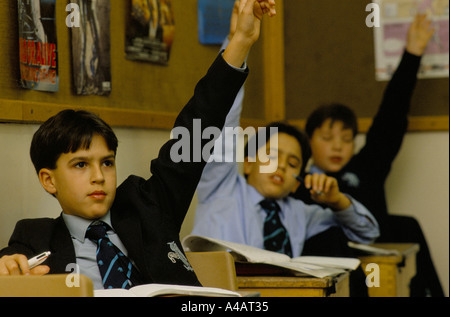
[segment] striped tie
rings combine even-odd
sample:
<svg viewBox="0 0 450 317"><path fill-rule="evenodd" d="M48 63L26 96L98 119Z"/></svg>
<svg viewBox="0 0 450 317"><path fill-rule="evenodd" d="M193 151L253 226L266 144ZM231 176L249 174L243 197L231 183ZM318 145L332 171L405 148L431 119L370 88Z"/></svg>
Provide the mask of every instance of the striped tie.
<svg viewBox="0 0 450 317"><path fill-rule="evenodd" d="M285 254L292 257L291 243L290 242L289 235L287 231L281 222L279 215L280 209L279 205L273 200L266 199L262 201L261 200L260 204L267 214L264 223L264 249Z"/></svg>
<svg viewBox="0 0 450 317"><path fill-rule="evenodd" d="M123 254L118 247L111 242L107 234L107 230L111 228L106 223L102 222L98 222L95 224L91 224L86 231L86 237L97 244L97 262L102 277L102 281L105 289L110 288L123 288L128 289L136 284L137 271L128 257Z"/></svg>

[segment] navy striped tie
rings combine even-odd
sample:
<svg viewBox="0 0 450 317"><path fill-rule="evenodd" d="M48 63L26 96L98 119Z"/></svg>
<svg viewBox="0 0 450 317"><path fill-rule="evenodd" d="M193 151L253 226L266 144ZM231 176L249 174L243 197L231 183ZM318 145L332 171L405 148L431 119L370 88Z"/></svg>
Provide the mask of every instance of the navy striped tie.
<svg viewBox="0 0 450 317"><path fill-rule="evenodd" d="M102 277L102 281L105 289L110 288L123 288L128 289L136 284L136 280L138 273L129 258L122 253L119 248L112 243L107 234L107 230L111 228L105 222L98 222L95 224L91 224L86 231L86 237L97 244L97 262Z"/></svg>
<svg viewBox="0 0 450 317"><path fill-rule="evenodd" d="M289 235L287 231L281 222L279 215L280 209L279 205L273 200L266 199L262 201L261 200L260 204L267 214L264 223L264 249L285 254L292 257L292 253L290 240Z"/></svg>

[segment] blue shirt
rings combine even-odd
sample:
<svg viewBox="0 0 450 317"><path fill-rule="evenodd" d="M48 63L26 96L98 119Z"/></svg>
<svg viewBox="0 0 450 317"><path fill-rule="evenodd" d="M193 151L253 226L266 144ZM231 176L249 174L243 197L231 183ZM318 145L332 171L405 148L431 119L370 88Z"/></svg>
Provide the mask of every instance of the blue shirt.
<svg viewBox="0 0 450 317"><path fill-rule="evenodd" d="M97 263L96 257L97 245L93 242L85 237L86 231L90 224L97 222L92 220L86 219L76 216L68 215L63 213L62 216L72 238L76 256L76 263L79 269L79 273L87 276L93 281L94 289L103 289L102 278ZM111 242L117 246L125 255L128 255L127 251L116 233L112 230L108 230L107 233ZM106 223L112 228L109 211L107 214L98 220Z"/></svg>
<svg viewBox="0 0 450 317"><path fill-rule="evenodd" d="M247 183L245 178L238 172L238 163L225 159L225 154L229 157L230 153L236 153L236 142L233 137L233 129L224 129L216 143L212 159L206 166L197 189L198 197L198 204L192 234L205 236L248 245L263 249L263 225L266 214L259 204L264 198L255 188ZM361 204L349 196L352 204L348 209L336 212L328 208L325 209L318 205L307 205L302 201L289 196L277 201L281 209L280 218L289 234L291 241L293 256L301 256L305 240L333 226L341 226L345 234L350 240L361 243L371 243L379 236L378 224L370 212ZM237 127L239 123L244 91L241 89L230 112L224 127ZM218 146L222 148L221 152L217 150Z"/></svg>
<svg viewBox="0 0 450 317"><path fill-rule="evenodd" d="M90 278L93 281L94 289L103 289L102 278L97 264L96 255L97 245L93 242L85 238L86 231L90 224L97 222L76 216L67 215L63 213L62 216L71 235L75 250L77 264L79 269L78 273L83 274ZM128 257L128 253L117 234L112 230L108 230L107 233L111 241ZM98 220L107 223L112 228L109 211L107 214ZM244 72L247 66L245 62L240 69L229 64L233 68Z"/></svg>

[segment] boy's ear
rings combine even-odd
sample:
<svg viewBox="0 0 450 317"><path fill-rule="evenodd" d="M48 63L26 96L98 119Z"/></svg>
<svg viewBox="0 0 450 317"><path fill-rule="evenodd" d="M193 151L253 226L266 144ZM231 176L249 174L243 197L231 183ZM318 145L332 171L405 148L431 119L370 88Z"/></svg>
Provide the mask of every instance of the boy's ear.
<svg viewBox="0 0 450 317"><path fill-rule="evenodd" d="M243 165L243 171L244 175L246 175L250 174L254 163L253 161L249 161L249 158L247 157L245 157Z"/></svg>
<svg viewBox="0 0 450 317"><path fill-rule="evenodd" d="M53 171L49 169L45 168L42 168L39 172L38 174L40 183L47 192L53 195L56 193L56 189L53 176Z"/></svg>

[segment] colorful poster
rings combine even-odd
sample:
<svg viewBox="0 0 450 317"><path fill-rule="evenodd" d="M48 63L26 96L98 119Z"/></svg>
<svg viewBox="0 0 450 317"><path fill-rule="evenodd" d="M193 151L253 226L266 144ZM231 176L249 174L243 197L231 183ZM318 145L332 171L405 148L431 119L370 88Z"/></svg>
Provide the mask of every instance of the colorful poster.
<svg viewBox="0 0 450 317"><path fill-rule="evenodd" d="M418 12L428 14L435 29L435 33L428 45L422 61L418 76L420 78L436 78L449 76L449 0L375 0L380 8L381 26L374 28L375 42L376 72L376 76L377 80L389 80L397 67L404 49L406 41L408 29L415 16Z"/></svg>
<svg viewBox="0 0 450 317"><path fill-rule="evenodd" d="M171 47L174 39L175 27L175 23L171 0L131 0L131 16L128 23L126 35L126 55L127 59L154 63L158 64L167 65L170 57Z"/></svg>
<svg viewBox="0 0 450 317"><path fill-rule="evenodd" d="M18 16L19 36L20 66L21 84L24 88L42 91L49 91L54 92L59 90L57 42L56 37L55 8L55 4L56 0L18 0Z"/></svg>
<svg viewBox="0 0 450 317"><path fill-rule="evenodd" d="M80 20L79 27L71 27L72 37L72 47L73 79L75 93L79 95L109 95L111 91L111 68L110 45L110 0L72 0L71 2L77 4L79 8Z"/></svg>

